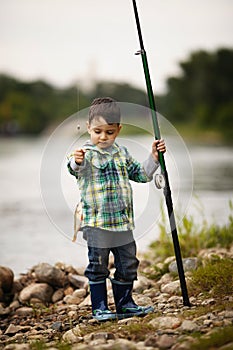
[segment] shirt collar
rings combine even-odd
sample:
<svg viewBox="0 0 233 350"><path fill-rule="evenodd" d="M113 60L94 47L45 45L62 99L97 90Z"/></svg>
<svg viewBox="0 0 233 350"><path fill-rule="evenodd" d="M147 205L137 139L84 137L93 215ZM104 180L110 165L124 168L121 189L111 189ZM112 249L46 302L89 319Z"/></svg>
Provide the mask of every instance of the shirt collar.
<svg viewBox="0 0 233 350"><path fill-rule="evenodd" d="M88 150L92 150L97 152L101 154L114 154L119 152L119 145L115 142L109 147L105 149L102 149L93 144L89 139L84 145L83 147Z"/></svg>

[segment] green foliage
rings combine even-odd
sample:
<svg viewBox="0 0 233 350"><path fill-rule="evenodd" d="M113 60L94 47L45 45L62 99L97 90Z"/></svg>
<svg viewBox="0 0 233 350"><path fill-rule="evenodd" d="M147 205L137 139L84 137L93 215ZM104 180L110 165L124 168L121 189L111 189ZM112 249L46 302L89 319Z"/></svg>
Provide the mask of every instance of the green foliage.
<svg viewBox="0 0 233 350"><path fill-rule="evenodd" d="M233 242L233 218L232 214L233 210L233 205L231 201L229 202L230 212L227 224L222 226L217 225L213 224L208 225L204 219L202 224L197 224L192 216L189 217L185 216L177 226L177 229L179 237L179 241L182 254L183 257L197 256L201 249L216 247L230 248ZM151 243L150 248L152 253L156 259L163 260L172 255L174 255L173 243L172 240L171 235L167 233L166 228L166 218L163 211L162 218L162 222L160 225L160 233L159 237L156 241Z"/></svg>
<svg viewBox="0 0 233 350"><path fill-rule="evenodd" d="M229 259L222 259L218 258L212 259L207 262L204 266L200 266L197 270L193 271L190 286L190 288L194 294L197 294L211 291L212 295L217 298L220 298L226 295L233 295L233 260Z"/></svg>
<svg viewBox="0 0 233 350"><path fill-rule="evenodd" d="M200 128L206 130L216 130L221 133L226 141L232 142L233 137L233 87L232 83L233 75L233 50L222 48L213 53L209 53L205 51L198 51L191 54L188 60L180 63L181 73L179 77L172 77L167 80L167 84L168 92L159 101L162 113L169 117L170 120L176 123L184 122L191 126L195 125Z"/></svg>
<svg viewBox="0 0 233 350"><path fill-rule="evenodd" d="M223 346L224 349L232 349L232 347L227 347L227 343L228 344L233 342L233 326L227 326L229 327L220 328L215 330L209 334L208 333L208 337L206 336L201 336L195 343L191 344L189 349L192 350L203 350L218 349Z"/></svg>
<svg viewBox="0 0 233 350"><path fill-rule="evenodd" d="M73 87L63 90L59 90L44 82L40 81L25 83L4 75L0 75L0 134L8 135L23 134L33 134L37 135L52 123L56 122L63 119L77 111L77 89ZM80 93L79 99L80 107L82 108L87 107L89 101Z"/></svg>

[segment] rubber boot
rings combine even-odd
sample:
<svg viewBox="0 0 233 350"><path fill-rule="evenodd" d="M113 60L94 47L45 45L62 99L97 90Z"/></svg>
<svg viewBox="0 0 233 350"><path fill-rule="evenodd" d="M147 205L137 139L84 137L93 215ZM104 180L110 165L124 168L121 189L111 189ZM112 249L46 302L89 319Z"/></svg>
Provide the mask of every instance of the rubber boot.
<svg viewBox="0 0 233 350"><path fill-rule="evenodd" d="M89 281L90 291L91 300L92 304L92 312L93 318L94 318L99 321L104 321L116 319L116 314L111 312L108 308L107 299L107 295L106 280L102 280L104 281L97 282Z"/></svg>
<svg viewBox="0 0 233 350"><path fill-rule="evenodd" d="M127 318L135 316L144 316L148 314L149 313L154 311L154 308L150 306L148 307L142 307L137 305L132 298L133 282L122 282L112 279L112 281L113 294L116 307L117 317L119 319Z"/></svg>

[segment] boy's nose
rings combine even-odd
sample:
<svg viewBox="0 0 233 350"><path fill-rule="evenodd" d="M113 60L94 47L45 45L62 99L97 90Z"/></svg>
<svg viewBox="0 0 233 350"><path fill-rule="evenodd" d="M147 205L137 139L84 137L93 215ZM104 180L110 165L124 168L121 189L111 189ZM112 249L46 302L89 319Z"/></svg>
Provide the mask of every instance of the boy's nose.
<svg viewBox="0 0 233 350"><path fill-rule="evenodd" d="M105 133L101 133L100 137L102 141L103 140L106 140L107 138L106 134Z"/></svg>

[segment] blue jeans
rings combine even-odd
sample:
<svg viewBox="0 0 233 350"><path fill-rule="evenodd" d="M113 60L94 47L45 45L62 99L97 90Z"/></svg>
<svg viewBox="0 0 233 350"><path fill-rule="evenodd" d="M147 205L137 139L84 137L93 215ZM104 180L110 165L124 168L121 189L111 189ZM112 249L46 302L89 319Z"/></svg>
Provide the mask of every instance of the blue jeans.
<svg viewBox="0 0 233 350"><path fill-rule="evenodd" d="M104 248L88 245L88 253L89 263L85 271L85 276L91 281L95 282L102 281L109 277L110 272L108 268L109 258L110 252L112 252L114 257L114 262L115 268L114 279L124 281L131 282L137 279L137 272L139 261L136 256L136 244L134 239L131 239L130 243L124 245ZM118 235L117 231L115 234Z"/></svg>

